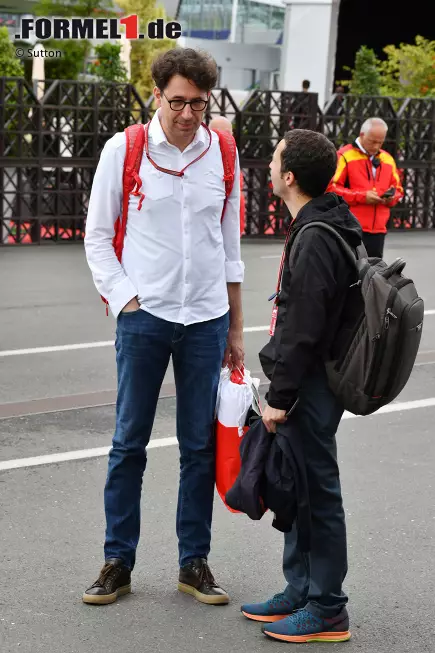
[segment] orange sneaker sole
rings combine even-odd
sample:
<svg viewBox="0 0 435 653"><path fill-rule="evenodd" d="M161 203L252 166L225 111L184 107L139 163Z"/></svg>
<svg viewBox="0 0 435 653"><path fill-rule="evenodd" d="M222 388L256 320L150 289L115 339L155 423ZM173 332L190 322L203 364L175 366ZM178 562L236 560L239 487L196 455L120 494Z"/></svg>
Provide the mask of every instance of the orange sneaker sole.
<svg viewBox="0 0 435 653"><path fill-rule="evenodd" d="M289 616L290 616L291 613L284 615L263 616L259 615L253 615L248 613L244 611L241 611L244 616L249 619L254 621L266 623L270 623L278 621L284 619Z"/></svg>
<svg viewBox="0 0 435 653"><path fill-rule="evenodd" d="M349 631L341 632L324 632L315 634L295 636L282 635L269 632L265 629L263 632L268 636L277 640L288 642L299 643L322 642L343 642L351 639L351 634Z"/></svg>

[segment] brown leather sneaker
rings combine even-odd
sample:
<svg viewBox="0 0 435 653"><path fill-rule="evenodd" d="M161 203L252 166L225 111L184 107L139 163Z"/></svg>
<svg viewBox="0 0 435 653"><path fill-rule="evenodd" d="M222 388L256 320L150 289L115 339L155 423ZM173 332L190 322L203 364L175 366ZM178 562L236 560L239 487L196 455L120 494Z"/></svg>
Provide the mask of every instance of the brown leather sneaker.
<svg viewBox="0 0 435 653"><path fill-rule="evenodd" d="M229 601L229 595L221 588L217 584L208 565L207 560L202 558L196 558L180 569L179 577L178 590L193 596L199 601L206 604L215 605L227 604Z"/></svg>
<svg viewBox="0 0 435 653"><path fill-rule="evenodd" d="M115 602L118 597L131 592L131 571L124 565L122 560L114 558L106 560L98 579L90 588L86 590L82 597L84 603L100 605L105 605Z"/></svg>

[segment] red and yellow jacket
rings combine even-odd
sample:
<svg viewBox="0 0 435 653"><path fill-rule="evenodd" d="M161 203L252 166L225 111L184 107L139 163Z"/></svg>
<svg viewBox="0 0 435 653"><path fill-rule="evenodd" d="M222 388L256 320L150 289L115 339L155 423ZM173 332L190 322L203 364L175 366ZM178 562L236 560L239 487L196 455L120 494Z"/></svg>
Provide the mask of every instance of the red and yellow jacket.
<svg viewBox="0 0 435 653"><path fill-rule="evenodd" d="M381 163L376 170L376 177L373 176L372 163L369 156L359 149L356 144L349 144L339 149L337 154L338 162L336 173L328 188L328 192L333 192L342 197L351 208L352 212L359 221L364 232L375 233L386 233L390 214L390 207L395 206L403 197L404 193L394 159L388 152L381 149L377 156ZM380 204L366 204L366 193L370 190L376 191L378 196L382 196L392 185L396 190L394 197L389 201L388 205Z"/></svg>

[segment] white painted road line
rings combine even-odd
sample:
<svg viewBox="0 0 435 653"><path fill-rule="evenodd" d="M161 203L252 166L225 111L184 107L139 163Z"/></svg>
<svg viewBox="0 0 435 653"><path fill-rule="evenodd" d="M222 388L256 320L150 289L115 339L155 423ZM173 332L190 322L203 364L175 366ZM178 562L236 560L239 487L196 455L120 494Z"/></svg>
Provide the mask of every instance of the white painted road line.
<svg viewBox="0 0 435 653"><path fill-rule="evenodd" d="M265 325L267 326L248 327L244 328L244 332L246 333L261 332L269 330L270 326L271 325Z"/></svg>
<svg viewBox="0 0 435 653"><path fill-rule="evenodd" d="M405 411L426 408L435 407L435 397L431 398L404 402L391 403L379 409L376 413L368 417L374 417L380 414L392 413ZM361 420L362 416L356 415L346 412L345 413L342 419L352 419L357 418Z"/></svg>
<svg viewBox="0 0 435 653"><path fill-rule="evenodd" d="M114 347L114 340L110 341L102 341L55 346L42 347L22 349L8 350L0 351L0 357L7 357L28 355L60 352L98 348L110 347ZM269 325L265 326L257 326L244 328L245 333L263 332L269 329Z"/></svg>
<svg viewBox="0 0 435 653"><path fill-rule="evenodd" d="M42 347L22 349L6 350L0 351L0 358L16 356L61 352L90 349L96 348L113 347L114 345L114 341L97 341L95 342L81 343L65 345ZM264 326L244 327L244 333L251 333L269 331L269 324ZM425 316L435 315L435 309L425 311Z"/></svg>
<svg viewBox="0 0 435 653"><path fill-rule="evenodd" d="M58 346L45 347L11 350L0 351L0 357L20 356L25 355L48 353L70 351L114 346L114 341L98 341L96 342L82 343Z"/></svg>
<svg viewBox="0 0 435 653"><path fill-rule="evenodd" d="M30 458L26 458L0 462L0 471L27 467L31 467L48 464L62 462L107 456L110 450L110 446L104 447L73 451L61 453L38 456ZM169 437L151 440L147 448L148 449L158 448L172 446L177 444L177 437Z"/></svg>
<svg viewBox="0 0 435 653"><path fill-rule="evenodd" d="M107 456L111 447L102 447L83 450L72 451L61 453L43 455L30 458L23 458L5 461L0 461L0 471L31 467L49 464ZM435 407L435 397L425 399L406 402L399 402L390 404L378 410L372 417L382 414ZM176 445L178 441L176 437L168 437L151 440L148 446L149 449L168 447ZM352 419L356 418L361 419L362 417L346 412L342 419Z"/></svg>

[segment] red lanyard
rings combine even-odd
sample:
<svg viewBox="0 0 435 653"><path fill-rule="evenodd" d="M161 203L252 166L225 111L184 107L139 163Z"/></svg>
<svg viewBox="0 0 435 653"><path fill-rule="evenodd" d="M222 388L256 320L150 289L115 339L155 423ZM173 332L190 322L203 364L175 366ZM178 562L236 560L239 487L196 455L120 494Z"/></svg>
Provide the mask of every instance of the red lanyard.
<svg viewBox="0 0 435 653"><path fill-rule="evenodd" d="M277 285L276 293L269 298L269 302L270 301L275 298L275 304L277 304L278 297L281 289L281 285L283 273L285 262L287 246L290 238L292 225L293 225L295 218L294 218L289 226L287 234L281 259Z"/></svg>
<svg viewBox="0 0 435 653"><path fill-rule="evenodd" d="M281 285L286 255L287 247L289 240L294 219L293 219L289 227L287 234L283 252L281 260L278 278L277 287L276 293L269 298L269 300L275 299L273 307L269 333L270 336L274 336L278 314L278 304L279 296L281 289Z"/></svg>
<svg viewBox="0 0 435 653"><path fill-rule="evenodd" d="M171 170L161 167L152 160L149 154L149 145L148 134L150 122L145 125L145 152L148 159L151 164L158 170L167 174L179 177L183 176L186 169L194 163L201 159L207 153L211 146L212 140L212 136L210 131L208 127L205 123L200 123L206 130L209 136L209 144L206 150L205 150L196 158L188 164L180 171L175 171Z"/></svg>

